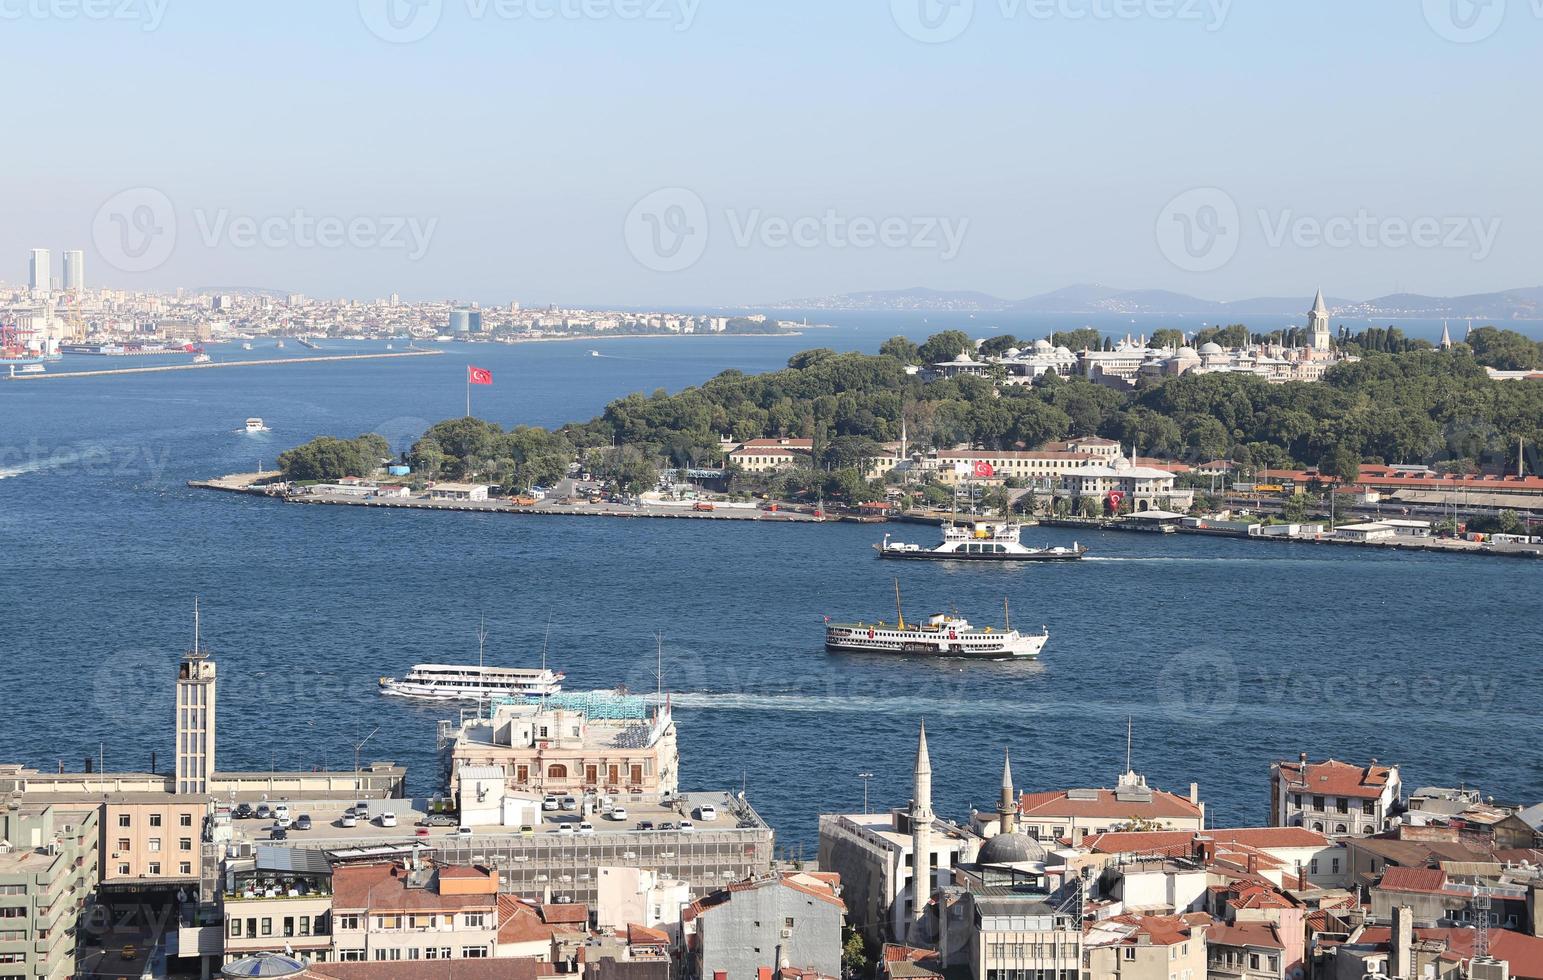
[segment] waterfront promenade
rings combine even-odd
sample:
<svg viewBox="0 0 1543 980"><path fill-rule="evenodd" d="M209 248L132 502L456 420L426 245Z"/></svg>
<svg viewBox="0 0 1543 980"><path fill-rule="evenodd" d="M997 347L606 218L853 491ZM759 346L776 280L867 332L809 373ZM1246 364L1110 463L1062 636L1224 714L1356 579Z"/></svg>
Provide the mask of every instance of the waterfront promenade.
<svg viewBox="0 0 1543 980"><path fill-rule="evenodd" d="M21 374L0 376L0 380L18 381L97 377L243 367L272 366L434 356L445 352L436 350L416 350L412 351L333 355L251 360L242 360L64 372L56 373Z"/></svg>

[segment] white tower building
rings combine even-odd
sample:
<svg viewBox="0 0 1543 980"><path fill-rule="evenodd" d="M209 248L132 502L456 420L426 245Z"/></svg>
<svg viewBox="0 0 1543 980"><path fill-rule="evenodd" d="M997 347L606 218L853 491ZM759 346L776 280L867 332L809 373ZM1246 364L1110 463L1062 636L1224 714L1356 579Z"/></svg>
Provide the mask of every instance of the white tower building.
<svg viewBox="0 0 1543 980"><path fill-rule="evenodd" d="M1328 352L1331 348L1331 334L1329 314L1321 288L1317 293L1314 305L1309 314L1308 330L1310 346L1316 352Z"/></svg>
<svg viewBox="0 0 1543 980"><path fill-rule="evenodd" d="M201 643L198 603L195 598L195 631L193 647L185 653L180 664L176 692L176 793L184 795L203 795L208 793L215 769L216 727L216 666L209 652Z"/></svg>
<svg viewBox="0 0 1543 980"><path fill-rule="evenodd" d="M63 277L62 286L65 291L79 294L84 292L85 285L84 264L84 252L80 250L68 250L63 253Z"/></svg>
<svg viewBox="0 0 1543 980"><path fill-rule="evenodd" d="M914 772L914 791L909 817L911 827L913 872L912 879L912 903L911 908L913 921L920 921L934 886L934 875L931 862L932 848L931 838L934 819L931 784L932 773L924 723L922 723Z"/></svg>
<svg viewBox="0 0 1543 980"><path fill-rule="evenodd" d="M29 286L35 292L48 292L51 288L51 252L47 249L33 249L30 254L29 271Z"/></svg>

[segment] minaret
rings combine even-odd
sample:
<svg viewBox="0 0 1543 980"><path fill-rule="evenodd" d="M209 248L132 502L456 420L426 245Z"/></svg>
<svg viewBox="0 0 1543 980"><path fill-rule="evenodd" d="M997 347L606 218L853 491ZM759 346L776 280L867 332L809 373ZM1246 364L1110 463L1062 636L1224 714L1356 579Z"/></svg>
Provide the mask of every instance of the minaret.
<svg viewBox="0 0 1543 980"><path fill-rule="evenodd" d="M1004 768L998 814L999 818L999 834L1010 834L1016 831L1017 804L1012 779L1009 750L1004 750Z"/></svg>
<svg viewBox="0 0 1543 980"><path fill-rule="evenodd" d="M176 744L175 751L176 793L183 795L205 795L209 794L215 768L216 722L216 666L201 642L198 599L195 599L193 647L184 654L180 664L176 689Z"/></svg>
<svg viewBox="0 0 1543 980"><path fill-rule="evenodd" d="M1448 351L1452 349L1454 345L1450 334L1448 322L1444 320L1443 327L1443 332L1439 346L1441 350Z"/></svg>
<svg viewBox="0 0 1543 980"><path fill-rule="evenodd" d="M1309 312L1308 331L1310 345L1315 352L1329 352L1331 345L1329 314L1323 293L1319 288L1312 310Z"/></svg>
<svg viewBox="0 0 1543 980"><path fill-rule="evenodd" d="M914 775L914 793L909 818L911 823L913 860L912 913L914 919L921 919L926 902L930 899L934 879L931 863L931 838L934 816L932 808L931 778L932 774L924 721L921 726Z"/></svg>

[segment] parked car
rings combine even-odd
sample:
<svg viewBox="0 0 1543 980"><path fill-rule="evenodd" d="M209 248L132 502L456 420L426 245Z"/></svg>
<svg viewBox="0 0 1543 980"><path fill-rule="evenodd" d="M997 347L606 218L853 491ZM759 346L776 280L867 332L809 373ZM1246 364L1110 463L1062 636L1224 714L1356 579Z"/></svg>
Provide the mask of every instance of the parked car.
<svg viewBox="0 0 1543 980"><path fill-rule="evenodd" d="M524 837L533 837L535 834L535 827L528 825L522 825L520 829L520 835Z"/></svg>
<svg viewBox="0 0 1543 980"><path fill-rule="evenodd" d="M249 804L245 803L241 803L236 806L232 813L233 819L250 819L255 816L255 812Z"/></svg>
<svg viewBox="0 0 1543 980"><path fill-rule="evenodd" d="M718 814L716 808L710 804L703 804L697 808L697 818L705 822L716 821Z"/></svg>
<svg viewBox="0 0 1543 980"><path fill-rule="evenodd" d="M395 812L387 811L380 814L377 821L382 828L393 828L397 826L398 822Z"/></svg>
<svg viewBox="0 0 1543 980"><path fill-rule="evenodd" d="M593 835L595 831L594 825L587 821L579 823L577 832L581 835Z"/></svg>
<svg viewBox="0 0 1543 980"><path fill-rule="evenodd" d="M439 813L428 815L425 821L426 825L432 827L456 827L459 823L458 819L454 814Z"/></svg>
<svg viewBox="0 0 1543 980"><path fill-rule="evenodd" d="M564 811L577 811L579 807L577 799L570 795L562 798L561 803L561 809Z"/></svg>
<svg viewBox="0 0 1543 980"><path fill-rule="evenodd" d="M288 805L283 803L273 806L273 812L275 817L290 817L290 809Z"/></svg>
<svg viewBox="0 0 1543 980"><path fill-rule="evenodd" d="M553 833L564 836L572 836L576 834L576 830L573 824L568 823L564 823L559 825L554 829Z"/></svg>
<svg viewBox="0 0 1543 980"><path fill-rule="evenodd" d="M687 820L685 821L681 821L678 826L679 831L684 832L692 832L695 828L692 821Z"/></svg>
<svg viewBox="0 0 1543 980"><path fill-rule="evenodd" d="M288 836L288 832L283 826L275 826L272 830L270 836L271 840L277 842L286 841Z"/></svg>
<svg viewBox="0 0 1543 980"><path fill-rule="evenodd" d="M468 838L472 836L472 829L467 826L458 826L455 832L455 836L464 838Z"/></svg>
<svg viewBox="0 0 1543 980"><path fill-rule="evenodd" d="M353 828L357 826L358 822L357 817L350 811L344 811L337 822L338 826L344 828Z"/></svg>
<svg viewBox="0 0 1543 980"><path fill-rule="evenodd" d="M122 947L119 954L124 961L132 961L138 958L138 949L134 944L129 944Z"/></svg>
<svg viewBox="0 0 1543 980"><path fill-rule="evenodd" d="M557 796L548 795L543 799L542 806L542 810L546 812L554 812L559 810L561 806L561 802Z"/></svg>
<svg viewBox="0 0 1543 980"><path fill-rule="evenodd" d="M274 819L274 826L278 828L282 828L286 829L292 826L294 822L292 818L286 814L281 815L276 815Z"/></svg>
<svg viewBox="0 0 1543 980"><path fill-rule="evenodd" d="M628 820L628 812L626 808L618 806L613 808L607 815L608 819L619 822Z"/></svg>
<svg viewBox="0 0 1543 980"><path fill-rule="evenodd" d="M674 831L676 828L674 823L669 821L658 823L657 829L661 831Z"/></svg>
<svg viewBox="0 0 1543 980"><path fill-rule="evenodd" d="M655 829L654 821L644 820L637 825L637 830L642 831L651 831Z"/></svg>
<svg viewBox="0 0 1543 980"><path fill-rule="evenodd" d="M273 818L273 811L267 803L260 803L256 808L254 812L255 818L264 820Z"/></svg>
<svg viewBox="0 0 1543 980"><path fill-rule="evenodd" d="M301 831L308 831L312 830L313 825L311 816L306 814L301 814L294 822L293 829Z"/></svg>

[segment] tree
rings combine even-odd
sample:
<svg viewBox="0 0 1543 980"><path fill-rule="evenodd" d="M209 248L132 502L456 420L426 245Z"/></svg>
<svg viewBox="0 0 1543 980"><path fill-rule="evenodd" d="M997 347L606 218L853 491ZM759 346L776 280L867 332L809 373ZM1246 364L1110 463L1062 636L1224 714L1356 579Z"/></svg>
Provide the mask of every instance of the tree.
<svg viewBox="0 0 1543 980"><path fill-rule="evenodd" d="M1305 521L1308 516L1309 499L1307 495L1298 492L1291 495L1283 504L1282 515L1287 522L1299 524Z"/></svg>
<svg viewBox="0 0 1543 980"><path fill-rule="evenodd" d="M1185 338L1182 331L1170 328L1163 328L1154 332L1149 341L1149 346L1153 348L1162 349L1173 347L1180 347L1185 345Z"/></svg>
<svg viewBox="0 0 1543 980"><path fill-rule="evenodd" d="M956 359L963 352L972 352L975 346L967 334L957 330L949 330L933 335L921 347L918 353L921 363L928 366Z"/></svg>
<svg viewBox="0 0 1543 980"><path fill-rule="evenodd" d="M820 348L801 352L790 357L787 363L789 368L795 370L802 370L806 369L837 356L835 351L825 348Z"/></svg>
<svg viewBox="0 0 1543 980"><path fill-rule="evenodd" d="M351 476L365 478L372 476L390 455L390 447L384 437L371 433L347 441L325 436L280 454L278 464L286 479L292 481L332 481Z"/></svg>
<svg viewBox="0 0 1543 980"><path fill-rule="evenodd" d="M1103 342L1102 334L1094 328L1086 327L1071 331L1053 333L1051 339L1052 344L1058 347L1065 347L1074 352L1078 352L1086 350L1099 350Z"/></svg>
<svg viewBox="0 0 1543 980"><path fill-rule="evenodd" d="M1487 326L1474 329L1466 340L1473 352L1475 360L1481 365L1509 371L1536 370L1543 367L1543 344L1536 343L1520 333Z"/></svg>
<svg viewBox="0 0 1543 980"><path fill-rule="evenodd" d="M907 365L915 365L920 363L920 349L918 345L906 337L897 336L889 339L882 344L879 350L880 355L892 357Z"/></svg>
<svg viewBox="0 0 1543 980"><path fill-rule="evenodd" d="M980 348L980 355L988 357L999 357L1005 355L1008 350L1020 347L1020 342L1013 335L1004 335L992 338L983 342Z"/></svg>
<svg viewBox="0 0 1543 980"><path fill-rule="evenodd" d="M1360 455L1342 444L1334 444L1319 462L1319 471L1321 475L1337 478L1342 483L1354 483L1360 476Z"/></svg>
<svg viewBox="0 0 1543 980"><path fill-rule="evenodd" d="M870 965L870 959L868 955L866 943L861 933L855 928L849 926L843 945L842 962L844 969L853 974L861 974L866 972Z"/></svg>

